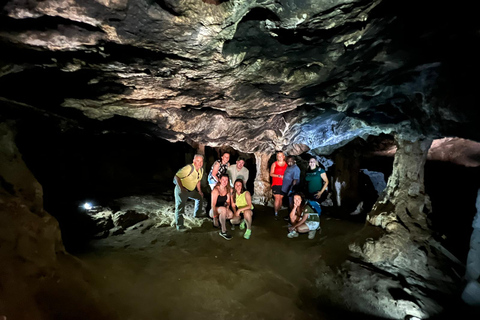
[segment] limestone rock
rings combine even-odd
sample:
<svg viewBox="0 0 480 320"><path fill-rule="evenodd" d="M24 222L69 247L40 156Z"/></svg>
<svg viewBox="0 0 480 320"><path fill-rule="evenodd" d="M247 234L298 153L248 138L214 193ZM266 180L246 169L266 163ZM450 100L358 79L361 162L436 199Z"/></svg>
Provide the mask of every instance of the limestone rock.
<svg viewBox="0 0 480 320"><path fill-rule="evenodd" d="M50 306L60 304L65 307L64 312L71 314L82 314L91 319L109 319L112 315L109 310L101 309L95 291L87 284L91 276L80 261L66 253L62 243L60 231L57 221L44 210L41 200L43 195L40 186L26 166L14 142L14 132L11 128L12 124L1 123L0 128L0 240L0 282L2 286L0 292L0 315L6 315L10 318L27 319L50 319L55 316Z"/></svg>

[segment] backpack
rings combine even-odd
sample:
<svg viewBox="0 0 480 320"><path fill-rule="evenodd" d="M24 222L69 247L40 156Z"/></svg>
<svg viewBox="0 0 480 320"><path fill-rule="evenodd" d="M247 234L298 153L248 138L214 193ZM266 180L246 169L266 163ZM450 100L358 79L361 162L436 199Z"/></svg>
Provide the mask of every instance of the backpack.
<svg viewBox="0 0 480 320"><path fill-rule="evenodd" d="M184 179L192 174L194 170L194 165L192 164L190 164L191 168L190 172L184 177L179 179ZM174 175L173 182L176 186L177 183L175 177Z"/></svg>

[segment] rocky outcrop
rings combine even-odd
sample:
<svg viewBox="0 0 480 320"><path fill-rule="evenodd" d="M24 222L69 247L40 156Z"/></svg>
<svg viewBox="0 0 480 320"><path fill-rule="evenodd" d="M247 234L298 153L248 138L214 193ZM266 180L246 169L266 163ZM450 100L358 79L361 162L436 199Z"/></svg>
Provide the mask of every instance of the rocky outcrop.
<svg viewBox="0 0 480 320"><path fill-rule="evenodd" d="M458 293L458 275L451 270L462 268L457 263L441 245L433 239L431 231L427 222L427 214L431 211L429 199L425 193L423 181L424 166L431 140L420 140L412 142L403 140L396 137L397 151L395 156L393 172L388 181L386 188L366 218L369 223L384 230L385 234L376 239L368 239L362 244L358 243L350 246L351 250L359 255L365 262L374 266L375 272L387 272L390 276L389 281L393 278L401 279L403 287L402 295L407 302L408 307L404 308L404 316L410 315L422 318L431 316L439 313L441 308L438 302L454 292ZM438 294L435 298L427 295L432 290Z"/></svg>
<svg viewBox="0 0 480 320"><path fill-rule="evenodd" d="M57 221L43 210L42 197L42 188L24 164L14 142L14 134L9 125L3 122L0 126L0 273L0 319L3 315L10 319L51 319L62 314L63 318L76 319L87 317L91 319L113 319L112 313L100 307L99 298L88 283L93 278L79 260L66 253L62 243L60 231ZM55 308L50 307L55 303Z"/></svg>
<svg viewBox="0 0 480 320"><path fill-rule="evenodd" d="M476 18L469 19L469 5L454 7L427 0L421 6L412 0L398 4L383 0L323 1L286 0L274 1L183 1L179 0L89 1L57 0L35 1L10 0L5 2L1 16L2 65L0 71L1 105L15 114L33 110L69 120L82 118L77 109L89 118L103 120L117 116L134 118L145 124L155 124L152 134L171 141L188 141L213 147L230 146L242 152L272 152L281 148L294 155L310 149L319 154L327 154L356 138L394 132L412 140L420 134L436 137L454 134L480 140L473 119L478 118L477 108L467 108L476 101L466 79L478 73L477 50L454 50L476 42ZM444 21L452 21L449 28L444 28Z"/></svg>

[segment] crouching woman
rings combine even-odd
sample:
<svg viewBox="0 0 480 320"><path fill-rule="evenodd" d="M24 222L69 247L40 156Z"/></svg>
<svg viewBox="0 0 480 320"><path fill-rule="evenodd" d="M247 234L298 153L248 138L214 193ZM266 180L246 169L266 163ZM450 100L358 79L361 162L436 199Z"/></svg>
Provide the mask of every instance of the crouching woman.
<svg viewBox="0 0 480 320"><path fill-rule="evenodd" d="M219 227L219 222L221 229L220 235L227 240L229 240L233 237L227 233L226 226L226 221L233 218L233 212L229 208L231 204L231 191L229 183L229 176L224 174L220 176L219 180L214 188L213 188L211 196L211 204L210 217L213 218L213 223L215 227Z"/></svg>
<svg viewBox="0 0 480 320"><path fill-rule="evenodd" d="M299 233L308 233L308 239L314 239L317 229L320 229L320 220L319 215L315 211L307 202L304 195L300 193L295 194L293 199L294 205L292 210L290 214L290 221L291 225L288 229L289 232L287 236L290 238L298 237Z"/></svg>
<svg viewBox="0 0 480 320"><path fill-rule="evenodd" d="M244 230L246 226L246 230L244 234L244 238L248 240L251 235L251 231L253 211L253 206L251 202L251 197L250 192L246 190L242 179L237 179L234 183L234 189L232 199L233 201L232 206L234 214L234 217L230 220L232 225L240 224L240 229ZM244 219L240 223L241 219L241 213Z"/></svg>

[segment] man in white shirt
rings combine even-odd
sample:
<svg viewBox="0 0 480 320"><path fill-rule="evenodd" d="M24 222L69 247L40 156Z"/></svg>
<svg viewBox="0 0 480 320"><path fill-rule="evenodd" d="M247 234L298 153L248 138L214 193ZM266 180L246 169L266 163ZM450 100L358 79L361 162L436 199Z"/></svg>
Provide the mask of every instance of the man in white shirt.
<svg viewBox="0 0 480 320"><path fill-rule="evenodd" d="M245 161L245 159L241 157L240 156L237 160L235 165L231 164L227 170L227 174L229 175L230 183L231 187L233 187L235 180L239 179L243 180L243 182L245 187L249 177L249 171L248 169L244 167Z"/></svg>

